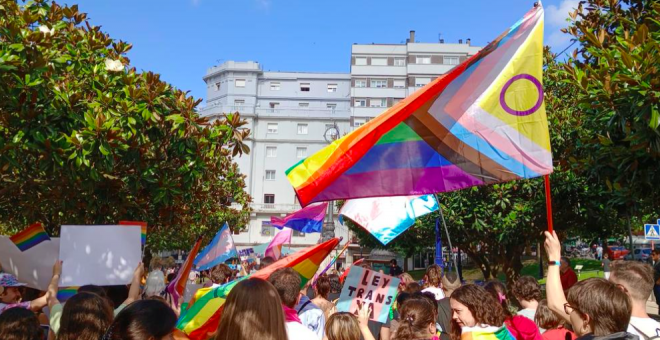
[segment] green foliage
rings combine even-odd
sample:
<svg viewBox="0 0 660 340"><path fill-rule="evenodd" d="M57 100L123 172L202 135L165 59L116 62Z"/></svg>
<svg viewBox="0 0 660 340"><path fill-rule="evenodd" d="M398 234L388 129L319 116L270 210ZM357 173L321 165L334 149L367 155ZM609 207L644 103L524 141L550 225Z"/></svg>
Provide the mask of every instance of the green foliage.
<svg viewBox="0 0 660 340"><path fill-rule="evenodd" d="M571 165L586 175L599 181L608 191L607 207L616 209L624 215L633 216L643 213L660 212L660 173L657 169L660 160L660 2L648 0L587 0L571 15L572 22L565 31L578 40L581 46L564 66L568 84L575 88L576 102L581 113L584 132L580 136Z"/></svg>
<svg viewBox="0 0 660 340"><path fill-rule="evenodd" d="M242 141L250 134L237 113L212 122L198 115L195 109L200 102L159 79L159 75L149 72L141 73L130 67L126 54L131 48L131 44L114 40L85 20L87 15L78 12L77 6L63 6L39 0L20 5L14 0L0 0L0 222L7 233L41 220L51 234L57 234L61 224L111 224L123 219L140 220L149 222L148 244L151 249L188 247L199 234L211 237L226 220L233 227L244 226L249 218L249 197L244 191L244 179L232 158L250 150ZM239 209L230 208L232 201Z"/></svg>

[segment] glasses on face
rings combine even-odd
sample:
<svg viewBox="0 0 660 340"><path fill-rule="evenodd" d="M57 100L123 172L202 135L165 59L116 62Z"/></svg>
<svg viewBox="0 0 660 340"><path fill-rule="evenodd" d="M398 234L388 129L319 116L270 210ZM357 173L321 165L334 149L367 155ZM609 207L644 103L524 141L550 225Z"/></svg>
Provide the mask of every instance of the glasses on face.
<svg viewBox="0 0 660 340"><path fill-rule="evenodd" d="M571 313L574 311L576 311L581 314L581 312L576 308L572 307L569 303L565 303L564 306L564 310L567 315L573 314Z"/></svg>

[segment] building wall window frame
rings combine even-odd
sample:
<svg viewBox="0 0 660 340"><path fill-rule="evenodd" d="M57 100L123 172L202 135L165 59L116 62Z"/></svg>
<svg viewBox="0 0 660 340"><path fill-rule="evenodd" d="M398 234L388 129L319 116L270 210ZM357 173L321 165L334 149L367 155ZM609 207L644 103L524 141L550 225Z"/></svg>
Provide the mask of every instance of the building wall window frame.
<svg viewBox="0 0 660 340"><path fill-rule="evenodd" d="M278 132L278 123L268 123L267 126L267 133L272 134L277 134Z"/></svg>
<svg viewBox="0 0 660 340"><path fill-rule="evenodd" d="M299 123L297 126L297 134L300 135L307 135L308 133L308 124Z"/></svg>
<svg viewBox="0 0 660 340"><path fill-rule="evenodd" d="M266 146L266 157L271 158L273 158L277 157L277 147L275 146Z"/></svg>
<svg viewBox="0 0 660 340"><path fill-rule="evenodd" d="M448 65L456 65L460 64L460 58L457 56L444 56L443 59L443 64Z"/></svg>
<svg viewBox="0 0 660 340"><path fill-rule="evenodd" d="M355 98L354 101L354 106L357 107L367 107L367 100L364 98Z"/></svg>
<svg viewBox="0 0 660 340"><path fill-rule="evenodd" d="M365 57L356 57L355 60L355 65L358 66L366 66L367 64L367 58Z"/></svg>
<svg viewBox="0 0 660 340"><path fill-rule="evenodd" d="M371 65L374 66L387 66L387 58L377 57L372 57L371 60Z"/></svg>
<svg viewBox="0 0 660 340"><path fill-rule="evenodd" d="M366 119L364 118L354 118L353 125L353 127L359 127L365 124L366 123Z"/></svg>
<svg viewBox="0 0 660 340"><path fill-rule="evenodd" d="M394 66L406 66L406 59L403 57L395 57L394 60Z"/></svg>
<svg viewBox="0 0 660 340"><path fill-rule="evenodd" d="M367 86L367 80L365 79L355 79L355 87L358 88L366 88Z"/></svg>
<svg viewBox="0 0 660 340"><path fill-rule="evenodd" d="M273 91L280 91L281 87L281 86L280 82L270 82L270 90Z"/></svg>
<svg viewBox="0 0 660 340"><path fill-rule="evenodd" d="M338 91L338 85L336 84L328 84L327 87L327 92L329 93L333 93Z"/></svg>
<svg viewBox="0 0 660 340"><path fill-rule="evenodd" d="M309 83L300 83L300 91L305 92L310 92L311 88L311 84Z"/></svg>
<svg viewBox="0 0 660 340"><path fill-rule="evenodd" d="M375 88L387 88L388 86L388 80L386 79L370 79L370 87Z"/></svg>
<svg viewBox="0 0 660 340"><path fill-rule="evenodd" d="M274 181L276 178L276 171L274 170L265 170L265 180L272 181Z"/></svg>
<svg viewBox="0 0 660 340"><path fill-rule="evenodd" d="M262 221L261 231L261 235L264 236L274 236L274 228L271 223L270 221Z"/></svg>
<svg viewBox="0 0 660 340"><path fill-rule="evenodd" d="M306 102L300 102L299 105L299 107L305 108L309 107L310 103Z"/></svg>
<svg viewBox="0 0 660 340"><path fill-rule="evenodd" d="M244 79L235 79L235 87L240 88L244 88L246 85L246 80Z"/></svg>
<svg viewBox="0 0 660 340"><path fill-rule="evenodd" d="M427 77L416 77L415 80L415 86L417 87L421 87L426 85L431 82L432 79Z"/></svg>
<svg viewBox="0 0 660 340"><path fill-rule="evenodd" d="M307 156L307 147L297 147L296 150L296 157L300 159L308 157Z"/></svg>
<svg viewBox="0 0 660 340"><path fill-rule="evenodd" d="M406 83L405 79L394 79L393 82L393 88L405 88Z"/></svg>
<svg viewBox="0 0 660 340"><path fill-rule="evenodd" d="M385 98L371 98L370 101L370 107L387 107L387 99Z"/></svg>
<svg viewBox="0 0 660 340"><path fill-rule="evenodd" d="M264 204L275 204L275 195L273 194L264 194Z"/></svg>
<svg viewBox="0 0 660 340"><path fill-rule="evenodd" d="M416 56L416 64L431 64L431 56Z"/></svg>
<svg viewBox="0 0 660 340"><path fill-rule="evenodd" d="M219 91L221 88L221 84L220 82L216 82L215 85L215 91Z"/></svg>

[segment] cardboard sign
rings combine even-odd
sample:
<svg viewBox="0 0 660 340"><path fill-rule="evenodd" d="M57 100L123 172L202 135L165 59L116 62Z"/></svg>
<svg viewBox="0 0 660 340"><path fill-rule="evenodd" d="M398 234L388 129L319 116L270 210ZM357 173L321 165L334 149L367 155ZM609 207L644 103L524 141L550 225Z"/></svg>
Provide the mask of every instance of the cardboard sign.
<svg viewBox="0 0 660 340"><path fill-rule="evenodd" d="M61 227L60 248L60 258L63 262L61 286L79 286L91 284L103 286L128 284L132 279L134 271L141 259L141 226L111 225L67 225Z"/></svg>
<svg viewBox="0 0 660 340"><path fill-rule="evenodd" d="M52 269L55 262L59 258L60 239L56 238L51 238L51 240L42 242L22 253L13 242L7 236L0 236L0 263L4 271L15 275L20 282L24 283L29 287L45 291L47 288L52 276Z"/></svg>
<svg viewBox="0 0 660 340"><path fill-rule="evenodd" d="M372 311L370 315L370 320L386 323L391 308L396 299L397 289L400 279L371 270L365 268L353 266L352 267L344 285L337 306L337 310L343 312L348 312L357 315L358 311L363 304L371 307Z"/></svg>

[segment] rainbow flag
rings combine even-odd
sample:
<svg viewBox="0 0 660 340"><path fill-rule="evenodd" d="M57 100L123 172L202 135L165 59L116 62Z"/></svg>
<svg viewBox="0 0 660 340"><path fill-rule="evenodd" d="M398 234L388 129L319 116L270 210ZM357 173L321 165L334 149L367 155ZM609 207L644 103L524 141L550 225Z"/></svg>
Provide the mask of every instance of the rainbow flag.
<svg viewBox="0 0 660 340"><path fill-rule="evenodd" d="M241 280L252 277L266 280L275 270L286 267L293 268L300 276L302 280L301 288L312 278L322 262L339 243L339 239L335 238L318 245L312 246L280 260L253 274L228 283L216 288L205 288L198 290L187 311L183 312L178 321L177 328L187 335L191 340L199 340L206 339L208 335L214 333L218 327L221 313L221 308L232 288Z"/></svg>
<svg viewBox="0 0 660 340"><path fill-rule="evenodd" d="M305 233L321 232L328 205L327 201L319 204L311 205L295 212L283 218L271 216L271 221L272 225L280 229L287 227Z"/></svg>
<svg viewBox="0 0 660 340"><path fill-rule="evenodd" d="M500 327L489 326L485 327L478 326L472 327L463 327L461 334L461 340L515 340L515 338L504 325Z"/></svg>
<svg viewBox="0 0 660 340"><path fill-rule="evenodd" d="M167 291L172 295L173 301L175 305L178 305L180 299L183 297L185 288L187 284L189 275L191 270L193 266L193 261L197 255L198 252L201 245L202 240L200 236L196 242L187 257L183 265L179 270L176 277L171 281L167 287Z"/></svg>
<svg viewBox="0 0 660 340"><path fill-rule="evenodd" d="M367 231L377 239L384 245L386 245L395 238L412 226L417 218L437 210L439 207L434 195L423 195L421 196L402 196L386 197L366 198L347 200L342 207L339 214L348 218L353 221Z"/></svg>
<svg viewBox="0 0 660 340"><path fill-rule="evenodd" d="M27 228L20 232L10 237L10 240L23 252L45 241L50 241L50 238L44 229L42 223L34 223Z"/></svg>
<svg viewBox="0 0 660 340"><path fill-rule="evenodd" d="M70 298L74 295L78 293L78 289L81 288L77 286L73 286L71 287L60 287L58 290L57 297L58 301L63 302L64 302Z"/></svg>
<svg viewBox="0 0 660 340"><path fill-rule="evenodd" d="M543 7L539 4L516 23L475 55L357 129L295 165L286 171L287 177L294 188L302 206L315 202L370 197L419 195L451 191L469 187L540 176L552 172L552 160L547 118L543 101L542 71L543 61Z"/></svg>
<svg viewBox="0 0 660 340"><path fill-rule="evenodd" d="M119 225L137 225L141 227L141 245L144 247L146 243L147 227L147 222L133 221L121 221L120 220Z"/></svg>

